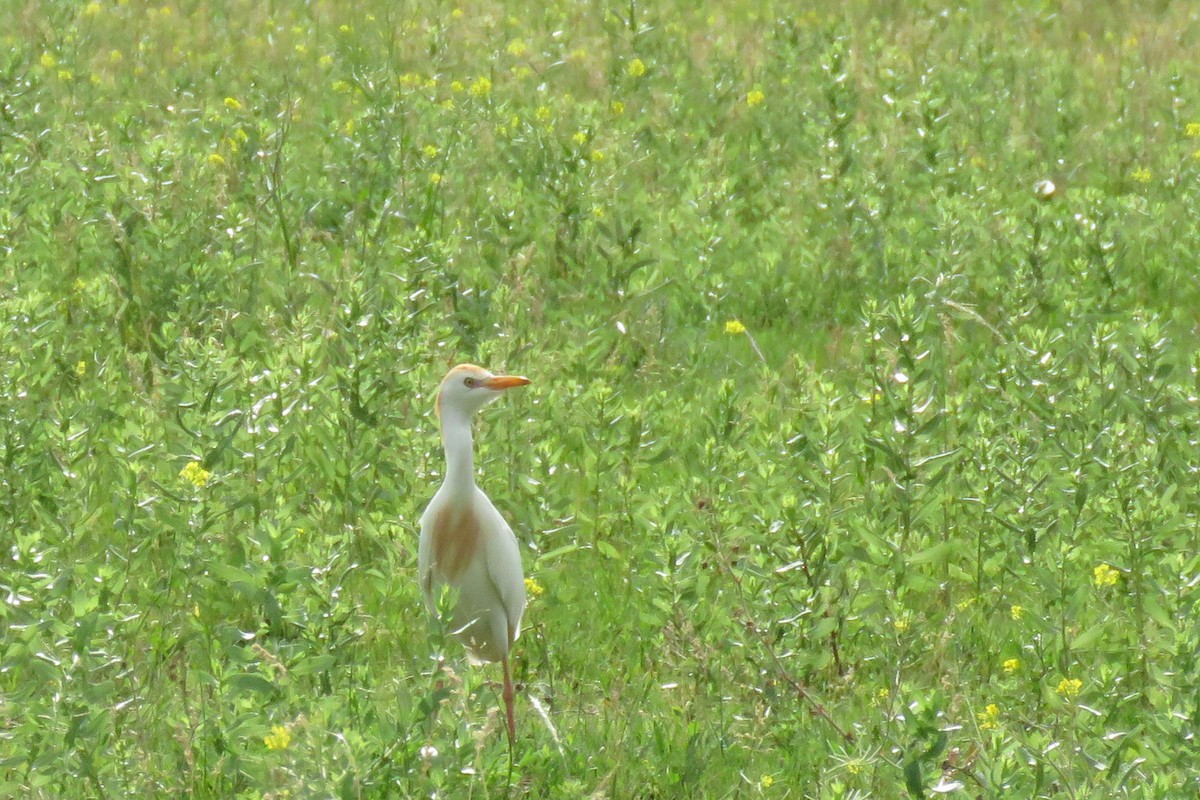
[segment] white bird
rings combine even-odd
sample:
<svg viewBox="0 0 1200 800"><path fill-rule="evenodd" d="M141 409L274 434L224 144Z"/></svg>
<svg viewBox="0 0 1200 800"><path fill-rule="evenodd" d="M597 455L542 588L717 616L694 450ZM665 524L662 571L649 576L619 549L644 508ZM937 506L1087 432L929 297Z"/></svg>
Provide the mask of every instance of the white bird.
<svg viewBox="0 0 1200 800"><path fill-rule="evenodd" d="M503 666L503 691L510 747L515 738L514 693L508 656L517 637L527 598L518 544L512 530L483 491L475 483L471 421L477 411L500 397L506 390L531 383L526 377L493 374L476 365L464 364L451 368L439 386L436 409L440 422L446 465L443 482L422 516L418 555L419 577L426 605L431 614L438 614L437 599L442 586L451 586L456 592L450 628L464 642L473 661L500 661Z"/></svg>

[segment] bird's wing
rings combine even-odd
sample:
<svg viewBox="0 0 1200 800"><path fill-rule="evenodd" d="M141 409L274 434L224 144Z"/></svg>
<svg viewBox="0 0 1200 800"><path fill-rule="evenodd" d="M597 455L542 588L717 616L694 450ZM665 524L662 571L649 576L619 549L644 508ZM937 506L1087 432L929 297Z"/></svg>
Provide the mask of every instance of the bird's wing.
<svg viewBox="0 0 1200 800"><path fill-rule="evenodd" d="M481 511L487 521L486 527L490 533L485 540L488 574L503 605L508 624L509 645L519 636L520 623L526 603L526 592L518 542L510 527L487 497L480 490L479 495Z"/></svg>
<svg viewBox="0 0 1200 800"><path fill-rule="evenodd" d="M436 612L433 594L431 552L432 554L433 522L435 515L431 513L433 502L421 517L420 524L420 535L418 549L418 572L419 582L427 609L431 614Z"/></svg>

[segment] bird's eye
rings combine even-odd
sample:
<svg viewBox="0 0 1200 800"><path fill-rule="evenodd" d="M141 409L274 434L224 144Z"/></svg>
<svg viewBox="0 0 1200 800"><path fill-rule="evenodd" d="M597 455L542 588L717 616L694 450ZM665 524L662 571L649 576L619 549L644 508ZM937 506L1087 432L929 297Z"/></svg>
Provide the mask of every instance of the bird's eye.
<svg viewBox="0 0 1200 800"><path fill-rule="evenodd" d="M464 385L469 389L474 389L478 381L473 377L466 377L464 380Z"/></svg>

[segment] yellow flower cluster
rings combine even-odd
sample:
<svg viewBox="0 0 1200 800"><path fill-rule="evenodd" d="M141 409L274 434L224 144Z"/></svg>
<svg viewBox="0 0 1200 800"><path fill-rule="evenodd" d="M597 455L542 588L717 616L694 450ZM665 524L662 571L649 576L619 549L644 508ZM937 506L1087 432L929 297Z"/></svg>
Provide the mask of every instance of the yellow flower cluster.
<svg viewBox="0 0 1200 800"><path fill-rule="evenodd" d="M1070 679L1064 678L1057 684L1056 691L1061 697L1072 698L1077 697L1081 692L1083 684L1080 679Z"/></svg>
<svg viewBox="0 0 1200 800"><path fill-rule="evenodd" d="M1018 672L1021 667L1021 661L1017 658L1009 658L1004 661L1002 665L1004 672L1011 674Z"/></svg>
<svg viewBox="0 0 1200 800"><path fill-rule="evenodd" d="M640 58L634 58L627 66L627 74L635 78L643 76L646 71L646 66Z"/></svg>
<svg viewBox="0 0 1200 800"><path fill-rule="evenodd" d="M263 738L264 743L269 750L280 750L285 749L291 744L291 735L289 729L284 726L272 726L271 733Z"/></svg>
<svg viewBox="0 0 1200 800"><path fill-rule="evenodd" d="M527 593L532 597L539 597L544 594L545 590L544 587L533 578L525 578L524 582Z"/></svg>
<svg viewBox="0 0 1200 800"><path fill-rule="evenodd" d="M762 103L765 99L765 95L761 90L755 89L747 93L746 102L748 106L753 107Z"/></svg>
<svg viewBox="0 0 1200 800"><path fill-rule="evenodd" d="M204 487L209 481L211 477L211 473L202 467L198 461L189 461L182 469L179 474L180 477L189 482L198 488Z"/></svg>
<svg viewBox="0 0 1200 800"><path fill-rule="evenodd" d="M1130 179L1136 183L1145 184L1149 183L1152 178L1152 174L1148 168L1140 167L1130 173Z"/></svg>
<svg viewBox="0 0 1200 800"><path fill-rule="evenodd" d="M988 704L983 711L977 714L979 726L982 730L994 730L999 728L999 718L1000 710L997 704Z"/></svg>
<svg viewBox="0 0 1200 800"><path fill-rule="evenodd" d="M1102 563L1093 569L1093 582L1096 587L1106 587L1116 585L1120 577L1120 572L1106 563Z"/></svg>
<svg viewBox="0 0 1200 800"><path fill-rule="evenodd" d="M1010 616L1014 621L1019 620L1024 616L1025 610L1022 606L1013 604L1010 608Z"/></svg>
<svg viewBox="0 0 1200 800"><path fill-rule="evenodd" d="M724 329L726 334L736 335L745 333L747 329L743 323L736 319L726 321Z"/></svg>
<svg viewBox="0 0 1200 800"><path fill-rule="evenodd" d="M1186 124L1185 131L1185 136L1192 138L1196 138L1200 137L1200 122L1192 122Z"/></svg>

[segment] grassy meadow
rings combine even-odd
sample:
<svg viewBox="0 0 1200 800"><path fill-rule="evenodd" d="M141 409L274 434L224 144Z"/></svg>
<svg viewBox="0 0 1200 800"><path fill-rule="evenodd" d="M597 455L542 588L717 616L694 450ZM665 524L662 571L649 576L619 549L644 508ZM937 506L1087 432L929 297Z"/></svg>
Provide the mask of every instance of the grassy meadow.
<svg viewBox="0 0 1200 800"><path fill-rule="evenodd" d="M1187 2L731 3L464 2L9 1L0 13L0 796L18 798L1044 798L1180 798L1200 795L1200 492L1200 8ZM511 783L496 667L468 668L462 648L426 619L416 580L417 519L440 480L442 457L431 393L449 365L464 361L528 375L535 383L484 412L476 425L480 483L509 518L521 544L531 599L516 652L518 741Z"/></svg>

